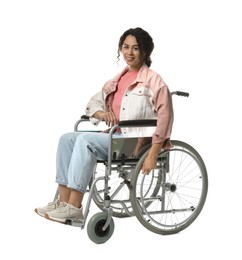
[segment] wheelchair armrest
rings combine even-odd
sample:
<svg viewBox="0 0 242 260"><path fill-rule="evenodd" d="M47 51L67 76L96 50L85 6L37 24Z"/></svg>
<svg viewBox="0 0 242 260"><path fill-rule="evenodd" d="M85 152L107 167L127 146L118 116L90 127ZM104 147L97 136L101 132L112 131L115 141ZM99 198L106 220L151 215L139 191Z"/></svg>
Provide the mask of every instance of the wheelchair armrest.
<svg viewBox="0 0 242 260"><path fill-rule="evenodd" d="M156 126L157 122L157 120L155 119L141 119L139 120L124 120L119 122L118 126L124 127L125 126L136 126L134 127L139 126Z"/></svg>
<svg viewBox="0 0 242 260"><path fill-rule="evenodd" d="M157 122L157 120L155 119L141 119L139 120L126 120L120 121L118 125L116 126L123 127L141 127L156 126ZM85 115L82 115L80 119L75 123L74 127L74 131L78 131L78 127L81 122L85 121L89 121L89 117Z"/></svg>
<svg viewBox="0 0 242 260"><path fill-rule="evenodd" d="M83 115L82 114L81 119L88 120L89 120L89 116Z"/></svg>
<svg viewBox="0 0 242 260"><path fill-rule="evenodd" d="M81 122L85 121L89 121L89 117L85 115L82 115L79 120L77 120L74 126L74 131L77 132L78 131L78 127Z"/></svg>

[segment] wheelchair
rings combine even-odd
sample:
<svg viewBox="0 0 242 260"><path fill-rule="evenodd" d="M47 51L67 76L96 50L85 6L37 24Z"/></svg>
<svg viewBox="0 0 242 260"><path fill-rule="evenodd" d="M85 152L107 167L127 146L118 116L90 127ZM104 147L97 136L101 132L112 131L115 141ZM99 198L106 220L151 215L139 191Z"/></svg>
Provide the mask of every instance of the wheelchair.
<svg viewBox="0 0 242 260"><path fill-rule="evenodd" d="M88 189L89 194L84 212L84 220L80 222L73 220L68 221L67 224L84 228L86 223L90 207L91 201L93 201L101 211L90 218L87 225L87 229L88 237L95 243L99 244L104 243L110 239L114 231L114 222L113 217L122 218L135 216L142 225L150 231L158 234L165 235L177 233L190 226L199 215L204 205L207 196L208 186L208 179L206 167L202 158L196 150L190 145L184 142L177 140L171 140L172 148L165 150L161 150L157 157L157 163L155 168L147 175L142 173L142 166L151 145L151 137L127 137L115 138L114 133L118 128L127 127L156 127L156 120L132 120L130 121L121 121L110 129L109 136L109 149L107 161L97 161ZM74 131L79 131L80 123L89 122L89 117L83 116L74 124ZM189 97L189 93L178 91L170 93L174 95ZM142 145L138 152L134 156L133 152L138 142L142 141Z"/></svg>

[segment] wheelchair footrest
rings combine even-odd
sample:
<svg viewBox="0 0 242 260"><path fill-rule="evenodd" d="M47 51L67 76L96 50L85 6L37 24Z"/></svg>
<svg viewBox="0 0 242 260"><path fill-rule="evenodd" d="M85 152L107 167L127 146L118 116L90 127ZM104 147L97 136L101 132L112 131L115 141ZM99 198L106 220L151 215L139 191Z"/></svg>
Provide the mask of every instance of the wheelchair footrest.
<svg viewBox="0 0 242 260"><path fill-rule="evenodd" d="M79 227L83 228L84 224L84 220L69 219L67 219L65 224L77 227Z"/></svg>

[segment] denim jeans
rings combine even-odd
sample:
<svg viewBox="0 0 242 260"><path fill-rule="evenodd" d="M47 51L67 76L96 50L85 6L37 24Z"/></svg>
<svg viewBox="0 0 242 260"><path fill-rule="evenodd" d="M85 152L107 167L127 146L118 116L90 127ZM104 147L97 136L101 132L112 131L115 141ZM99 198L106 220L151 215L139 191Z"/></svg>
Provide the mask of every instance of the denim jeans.
<svg viewBox="0 0 242 260"><path fill-rule="evenodd" d="M57 150L56 167L57 172L56 177L56 181L57 183L79 191L84 193L89 183L93 173L94 168L96 164L97 160L107 160L108 156L108 146L109 134L105 133L85 132L72 132L64 134L60 137Z"/></svg>

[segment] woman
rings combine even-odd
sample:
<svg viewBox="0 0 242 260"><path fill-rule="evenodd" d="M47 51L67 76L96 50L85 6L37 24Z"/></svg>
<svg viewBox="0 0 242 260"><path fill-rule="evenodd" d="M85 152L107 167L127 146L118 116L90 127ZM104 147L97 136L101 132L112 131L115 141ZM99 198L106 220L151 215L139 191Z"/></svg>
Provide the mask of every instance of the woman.
<svg viewBox="0 0 242 260"><path fill-rule="evenodd" d="M160 75L150 69L151 61L150 57L154 47L153 40L149 34L141 28L131 28L123 33L119 40L118 51L118 57L122 54L127 66L120 74L105 84L101 91L91 98L86 108L86 115L89 116L92 123L96 124L100 121L104 121L110 127L118 123L119 120L146 119L157 118L157 125L152 136L152 145L142 167L143 173L147 174L156 166L156 158L161 148L170 148L170 138L173 121L173 112L171 96L168 88ZM79 220L83 219L82 206L83 197L92 175L97 160L107 160L108 154L108 133L82 133L74 132L65 134L60 138L57 151L57 169L56 182L58 183L59 195L59 199L41 208L36 208L35 212L51 220L65 223L67 219L75 219ZM123 135L133 135L131 128L125 130L121 130Z"/></svg>

